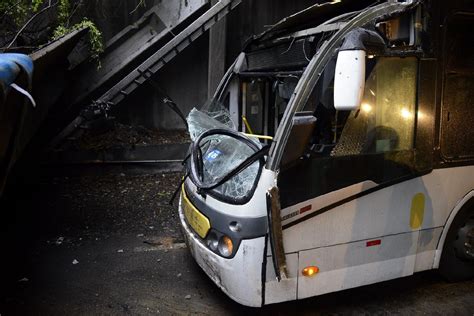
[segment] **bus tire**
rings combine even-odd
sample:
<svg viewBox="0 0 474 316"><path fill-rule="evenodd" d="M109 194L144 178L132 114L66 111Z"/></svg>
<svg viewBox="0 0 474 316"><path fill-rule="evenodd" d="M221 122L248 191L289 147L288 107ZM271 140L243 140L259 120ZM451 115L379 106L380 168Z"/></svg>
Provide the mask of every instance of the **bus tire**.
<svg viewBox="0 0 474 316"><path fill-rule="evenodd" d="M446 237L440 262L439 269L440 274L446 279L451 282L455 282L474 278L474 209L472 206L474 201L472 200L467 203L467 207L463 208L453 221Z"/></svg>

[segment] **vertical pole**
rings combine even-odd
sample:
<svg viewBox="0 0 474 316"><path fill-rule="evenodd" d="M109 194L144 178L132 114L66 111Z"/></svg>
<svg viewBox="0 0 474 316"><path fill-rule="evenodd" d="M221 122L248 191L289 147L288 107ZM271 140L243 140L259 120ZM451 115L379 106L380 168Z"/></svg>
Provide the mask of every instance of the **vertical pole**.
<svg viewBox="0 0 474 316"><path fill-rule="evenodd" d="M208 98L212 97L220 81L225 73L226 39L226 35L227 27L226 16L224 18L212 26L210 30L209 37L209 48L208 71ZM219 0L211 0L211 5L215 5Z"/></svg>

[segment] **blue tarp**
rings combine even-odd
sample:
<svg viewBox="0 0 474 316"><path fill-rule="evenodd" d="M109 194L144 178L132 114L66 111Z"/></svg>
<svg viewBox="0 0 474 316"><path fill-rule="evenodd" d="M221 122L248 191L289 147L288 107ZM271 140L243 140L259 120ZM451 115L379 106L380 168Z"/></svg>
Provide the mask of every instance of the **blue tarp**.
<svg viewBox="0 0 474 316"><path fill-rule="evenodd" d="M15 81L20 72L23 71L28 75L28 82L30 86L32 81L33 67L33 61L28 55L12 53L7 53L5 54L0 54L0 94L2 98L5 98L9 91L10 87Z"/></svg>

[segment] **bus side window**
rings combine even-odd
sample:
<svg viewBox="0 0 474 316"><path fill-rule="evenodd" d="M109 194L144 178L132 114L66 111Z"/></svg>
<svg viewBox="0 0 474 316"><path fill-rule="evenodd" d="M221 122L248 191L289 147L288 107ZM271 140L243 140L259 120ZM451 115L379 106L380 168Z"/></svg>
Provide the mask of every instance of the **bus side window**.
<svg viewBox="0 0 474 316"><path fill-rule="evenodd" d="M413 58L380 58L367 79L362 103L359 110L350 112L339 140L331 154L333 156L341 156L379 153L408 150L413 149L415 128L417 60Z"/></svg>
<svg viewBox="0 0 474 316"><path fill-rule="evenodd" d="M472 26L474 22L474 18L466 14L455 14L448 20L444 43L445 59L444 57L445 68L442 110L441 135L441 152L444 159L451 160L462 160L474 158L474 130L471 125L474 120L474 109L472 101L474 98L474 45L472 35Z"/></svg>
<svg viewBox="0 0 474 316"><path fill-rule="evenodd" d="M313 112L316 119L316 126L312 141L314 150L308 158L299 160L297 164L281 167L279 186L281 190L281 198L282 208L356 184L368 181L380 184L395 180L415 173L414 160L414 145L417 107L416 103L418 59L414 57L379 57L367 61L367 76L363 100L359 110L348 112L336 111L326 95L332 93L331 83L323 88L316 86L313 93L314 99L309 101L318 104ZM311 105L305 108L310 109Z"/></svg>

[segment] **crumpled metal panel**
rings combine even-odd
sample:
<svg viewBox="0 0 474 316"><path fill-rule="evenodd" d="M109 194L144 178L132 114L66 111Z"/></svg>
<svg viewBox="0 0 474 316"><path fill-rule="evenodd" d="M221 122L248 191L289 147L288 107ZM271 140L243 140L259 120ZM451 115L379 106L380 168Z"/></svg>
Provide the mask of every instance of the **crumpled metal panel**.
<svg viewBox="0 0 474 316"><path fill-rule="evenodd" d="M334 0L330 1L318 1L319 3L302 10L281 20L259 35L254 38L257 40L264 40L286 31L293 31L302 30L319 24L343 13L360 10L372 4L379 2L374 0L339 0L337 1Z"/></svg>

